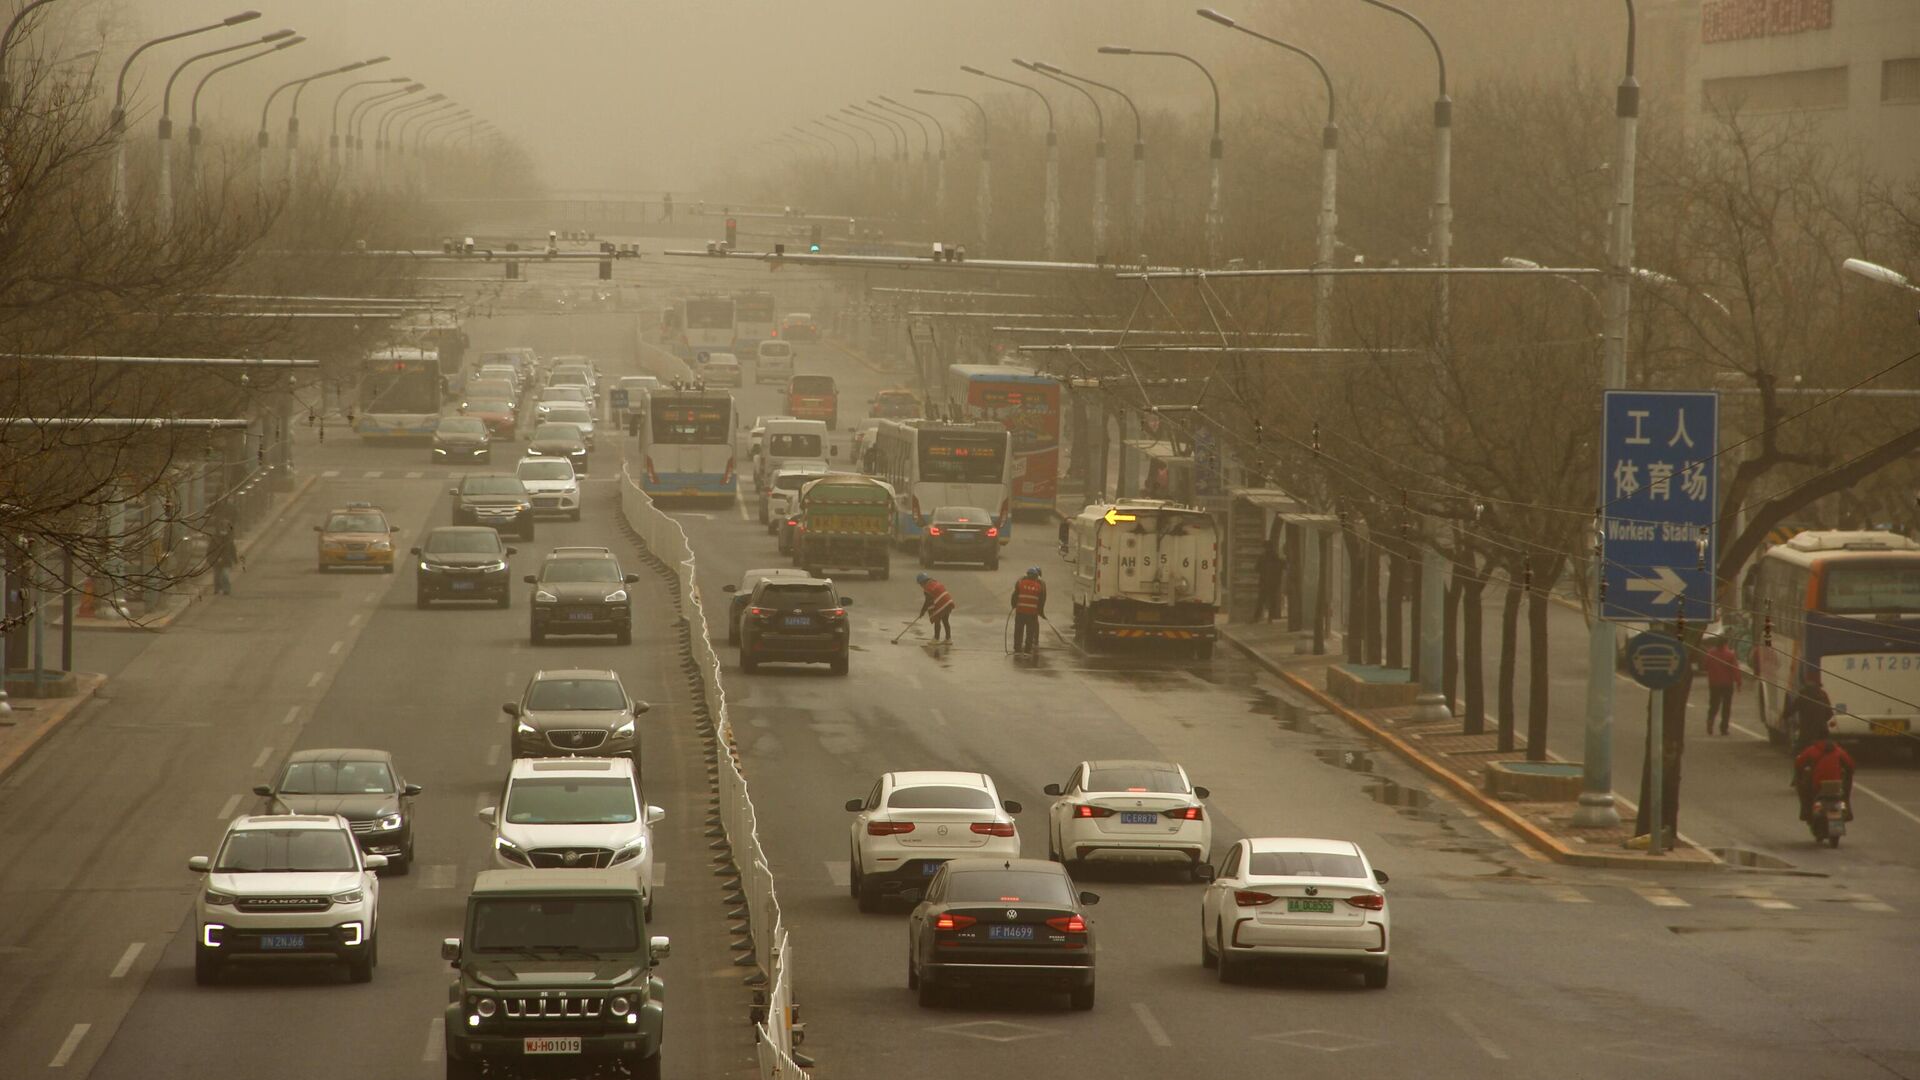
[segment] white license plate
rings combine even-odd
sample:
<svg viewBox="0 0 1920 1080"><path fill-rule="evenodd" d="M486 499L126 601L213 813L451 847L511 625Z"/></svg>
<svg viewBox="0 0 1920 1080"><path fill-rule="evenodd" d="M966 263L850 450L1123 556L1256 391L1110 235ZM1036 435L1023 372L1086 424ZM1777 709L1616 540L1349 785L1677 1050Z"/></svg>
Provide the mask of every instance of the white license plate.
<svg viewBox="0 0 1920 1080"><path fill-rule="evenodd" d="M530 1055L582 1054L582 1038L576 1037L523 1037L523 1053Z"/></svg>

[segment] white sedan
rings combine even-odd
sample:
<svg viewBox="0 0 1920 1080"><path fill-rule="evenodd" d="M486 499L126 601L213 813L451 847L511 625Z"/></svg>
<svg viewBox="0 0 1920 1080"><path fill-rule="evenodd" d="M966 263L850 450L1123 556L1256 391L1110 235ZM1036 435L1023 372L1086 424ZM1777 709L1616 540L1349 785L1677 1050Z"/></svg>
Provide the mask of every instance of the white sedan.
<svg viewBox="0 0 1920 1080"><path fill-rule="evenodd" d="M850 889L862 912L878 911L882 897L889 893L922 890L943 863L953 858L1020 858L1020 839L1012 816L1021 812L1020 803L1000 799L993 780L981 772L915 771L883 774L864 799L851 799L844 805L855 817L850 829Z"/></svg>
<svg viewBox="0 0 1920 1080"><path fill-rule="evenodd" d="M1199 873L1209 883L1203 895L1201 917L1201 959L1203 966L1217 968L1221 982L1230 982L1252 961L1262 958L1331 963L1359 968L1369 988L1383 988L1389 980L1390 911L1384 891L1388 875L1373 868L1361 848L1349 841L1301 838L1248 838L1235 843L1217 867L1204 866Z"/></svg>
<svg viewBox="0 0 1920 1080"><path fill-rule="evenodd" d="M1182 765L1164 762L1129 760L1086 761L1075 767L1066 784L1048 784L1043 791L1056 799L1050 807L1049 858L1067 863L1070 870L1088 858L1118 856L1180 859L1185 866L1196 869L1210 860L1212 823L1202 801L1211 795L1206 788L1193 786Z"/></svg>

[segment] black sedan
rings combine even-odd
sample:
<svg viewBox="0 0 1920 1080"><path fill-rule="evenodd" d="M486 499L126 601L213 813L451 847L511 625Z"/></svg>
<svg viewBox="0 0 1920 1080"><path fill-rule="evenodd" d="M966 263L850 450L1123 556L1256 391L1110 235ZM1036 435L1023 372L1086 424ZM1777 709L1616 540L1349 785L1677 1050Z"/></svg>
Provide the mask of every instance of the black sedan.
<svg viewBox="0 0 1920 1080"><path fill-rule="evenodd" d="M1095 999L1095 940L1084 908L1098 902L1097 894L1077 891L1062 865L1044 860L971 858L947 861L931 880L909 919L908 983L923 1007L936 1006L947 989L1020 984L1068 992L1074 1010L1091 1010Z"/></svg>
<svg viewBox="0 0 1920 1080"><path fill-rule="evenodd" d="M521 539L532 540L535 534L535 519L531 495L516 475L475 474L463 477L458 486L449 490L453 503L451 524L488 526L503 530L512 529Z"/></svg>
<svg viewBox="0 0 1920 1080"><path fill-rule="evenodd" d="M490 433L484 421L477 417L467 416L442 416L436 424L431 447L431 460L437 464L468 464L476 462L490 462Z"/></svg>
<svg viewBox="0 0 1920 1080"><path fill-rule="evenodd" d="M540 423L529 437L526 455L532 457L566 458L572 463L576 474L585 475L588 470L589 452L578 425L569 423Z"/></svg>
<svg viewBox="0 0 1920 1080"><path fill-rule="evenodd" d="M410 549L416 560L416 607L425 608L435 601L491 601L501 608L510 607L511 587L507 559L516 553L516 549L504 545L496 529L480 526L449 526L431 529L422 545Z"/></svg>
<svg viewBox="0 0 1920 1080"><path fill-rule="evenodd" d="M422 792L421 785L404 782L387 751L367 749L311 749L292 752L274 785L256 785L254 793L267 799L265 811L271 814L337 814L346 819L359 846L366 853L386 856L390 874L406 875L414 858L413 798Z"/></svg>
<svg viewBox="0 0 1920 1080"><path fill-rule="evenodd" d="M936 508L924 529L919 556L921 566L929 568L942 563L962 562L982 564L988 570L998 569L1001 531L989 511L976 507L950 506Z"/></svg>

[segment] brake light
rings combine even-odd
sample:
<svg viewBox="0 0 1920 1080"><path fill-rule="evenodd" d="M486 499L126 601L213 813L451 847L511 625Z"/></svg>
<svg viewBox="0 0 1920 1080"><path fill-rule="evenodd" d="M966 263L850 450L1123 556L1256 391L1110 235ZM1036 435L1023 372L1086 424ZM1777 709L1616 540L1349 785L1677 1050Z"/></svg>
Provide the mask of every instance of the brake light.
<svg viewBox="0 0 1920 1080"><path fill-rule="evenodd" d="M1257 907L1272 903L1277 897L1262 892L1243 890L1236 890L1234 894L1235 904L1240 907Z"/></svg>
<svg viewBox="0 0 1920 1080"><path fill-rule="evenodd" d="M726 485L730 485L734 482L735 464L735 459L730 456L722 480L722 484Z"/></svg>
<svg viewBox="0 0 1920 1080"><path fill-rule="evenodd" d="M965 915L943 914L936 919L934 930L957 930L972 926L978 921L975 917Z"/></svg>
<svg viewBox="0 0 1920 1080"><path fill-rule="evenodd" d="M1079 933L1085 933L1087 929L1083 917L1077 914L1067 916L1055 917L1047 920L1047 925L1053 929L1072 934Z"/></svg>
<svg viewBox="0 0 1920 1080"><path fill-rule="evenodd" d="M845 608L833 608L829 609L823 609L821 613L825 616L831 618L843 618L846 613Z"/></svg>
<svg viewBox="0 0 1920 1080"><path fill-rule="evenodd" d="M999 531L997 527L989 527L986 531L986 535L990 538L998 537Z"/></svg>
<svg viewBox="0 0 1920 1080"><path fill-rule="evenodd" d="M941 530L938 526L929 524L927 527L926 531L929 536L937 536L941 535Z"/></svg>
<svg viewBox="0 0 1920 1080"><path fill-rule="evenodd" d="M660 482L650 455L643 455L644 470L650 483L657 484Z"/></svg>
<svg viewBox="0 0 1920 1080"><path fill-rule="evenodd" d="M1369 910L1379 911L1384 909L1385 897L1379 894L1368 893L1346 897L1346 903L1354 907Z"/></svg>
<svg viewBox="0 0 1920 1080"><path fill-rule="evenodd" d="M1203 811L1201 807L1195 806L1177 808L1162 812L1164 817L1175 820L1194 821L1203 820Z"/></svg>
<svg viewBox="0 0 1920 1080"><path fill-rule="evenodd" d="M1015 826L1011 823L994 823L974 823L970 827L973 833L998 837L1011 837L1015 835Z"/></svg>
<svg viewBox="0 0 1920 1080"><path fill-rule="evenodd" d="M1082 804L1075 807L1075 816L1079 818L1102 818L1112 816L1115 811L1105 807Z"/></svg>
<svg viewBox="0 0 1920 1080"><path fill-rule="evenodd" d="M910 833L916 828L913 822L870 821L867 826L868 835L881 836Z"/></svg>
<svg viewBox="0 0 1920 1080"><path fill-rule="evenodd" d="M748 613L753 616L764 617L772 615L775 609L765 607L753 606L748 607Z"/></svg>

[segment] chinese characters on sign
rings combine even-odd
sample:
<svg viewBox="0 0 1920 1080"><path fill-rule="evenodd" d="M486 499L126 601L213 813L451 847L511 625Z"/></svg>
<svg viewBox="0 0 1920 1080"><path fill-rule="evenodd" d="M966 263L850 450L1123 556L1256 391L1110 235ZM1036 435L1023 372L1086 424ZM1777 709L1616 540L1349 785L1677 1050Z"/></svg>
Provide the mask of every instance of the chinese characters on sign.
<svg viewBox="0 0 1920 1080"><path fill-rule="evenodd" d="M1834 0L1709 0L1702 7L1702 43L1712 44L1765 37L1782 36L1832 28Z"/></svg>
<svg viewBox="0 0 1920 1080"><path fill-rule="evenodd" d="M1717 485L1714 458L1717 445L1717 397L1710 393L1610 391L1605 394L1600 523L1603 566L1603 618L1631 621L1671 619L1680 614L1703 620L1711 619Z"/></svg>

